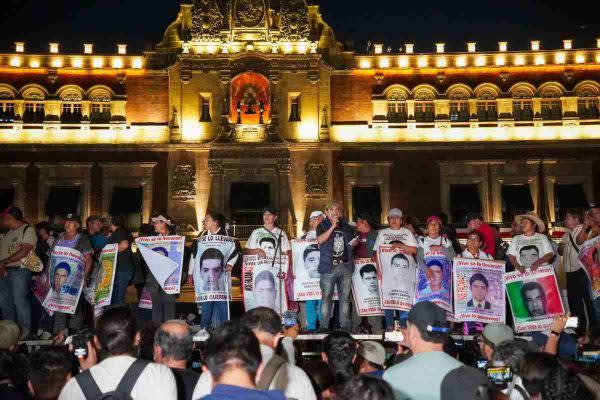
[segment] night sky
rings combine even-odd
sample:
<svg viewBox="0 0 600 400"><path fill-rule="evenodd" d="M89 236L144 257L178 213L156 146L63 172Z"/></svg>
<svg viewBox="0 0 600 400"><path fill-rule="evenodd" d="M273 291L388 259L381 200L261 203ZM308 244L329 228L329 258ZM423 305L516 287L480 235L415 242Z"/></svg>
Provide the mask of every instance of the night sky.
<svg viewBox="0 0 600 400"><path fill-rule="evenodd" d="M433 51L435 42L445 42L447 51L465 51L467 41L478 41L478 50L497 50L497 41L509 41L509 49L528 49L530 40L542 40L542 48L562 48L562 39L573 38L575 47L595 47L595 38L600 36L600 20L593 1L572 0L567 2L554 0L457 1L347 0L312 0L313 4L319 4L327 22L334 28L337 38L348 47L361 52L365 50L367 40L386 43L396 49L407 41L416 43L416 51ZM152 44L159 41L165 28L175 19L179 6L176 0L0 0L0 52L12 52L14 41L27 41L27 52L48 51L48 42L55 41L61 43L61 52L81 52L83 42L94 42L96 52L116 52L116 43L128 43L130 53L152 48Z"/></svg>

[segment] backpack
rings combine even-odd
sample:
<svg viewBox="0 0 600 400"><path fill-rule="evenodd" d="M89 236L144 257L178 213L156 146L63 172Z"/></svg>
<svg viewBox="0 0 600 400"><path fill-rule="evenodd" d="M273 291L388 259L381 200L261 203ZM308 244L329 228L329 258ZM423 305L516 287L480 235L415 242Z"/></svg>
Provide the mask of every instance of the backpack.
<svg viewBox="0 0 600 400"><path fill-rule="evenodd" d="M287 368L286 369L287 364L286 360L274 353L265 366L265 367L257 384L257 390L269 390L270 388L285 391L288 383Z"/></svg>
<svg viewBox="0 0 600 400"><path fill-rule="evenodd" d="M87 400L133 400L131 393L140 376L149 363L147 360L136 359L134 363L130 366L114 391L103 393L101 391L91 374L89 370L87 370L77 376L76 380L80 387L86 399Z"/></svg>

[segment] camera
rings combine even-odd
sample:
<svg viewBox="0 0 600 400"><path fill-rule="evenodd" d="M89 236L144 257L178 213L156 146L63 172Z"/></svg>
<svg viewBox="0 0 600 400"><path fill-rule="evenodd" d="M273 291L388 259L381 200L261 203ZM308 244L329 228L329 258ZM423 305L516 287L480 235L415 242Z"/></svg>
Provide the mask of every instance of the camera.
<svg viewBox="0 0 600 400"><path fill-rule="evenodd" d="M486 373L491 382L497 386L502 389L506 389L508 387L508 383L513 380L513 375L510 367L504 366L500 367L486 367Z"/></svg>
<svg viewBox="0 0 600 400"><path fill-rule="evenodd" d="M87 357L88 353L88 342L91 342L93 339L93 334L90 332L81 332L78 334L76 334L71 337L71 343L73 347L73 352L76 357Z"/></svg>

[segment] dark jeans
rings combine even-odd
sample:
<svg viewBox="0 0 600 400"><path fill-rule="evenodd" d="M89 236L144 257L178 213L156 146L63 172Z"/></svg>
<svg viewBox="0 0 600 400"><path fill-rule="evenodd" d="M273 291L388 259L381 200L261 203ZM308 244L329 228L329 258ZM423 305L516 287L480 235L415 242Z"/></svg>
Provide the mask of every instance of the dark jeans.
<svg viewBox="0 0 600 400"><path fill-rule="evenodd" d="M227 307L227 301L213 301L211 302L207 302L199 303L199 308L201 311L201 320L200 325L202 329L214 328L218 328L226 321L228 316Z"/></svg>
<svg viewBox="0 0 600 400"><path fill-rule="evenodd" d="M152 303L152 321L161 325L163 322L175 319L176 311L176 299L175 295L166 294L160 287L157 292L153 292L151 295Z"/></svg>
<svg viewBox="0 0 600 400"><path fill-rule="evenodd" d="M340 326L341 330L350 331L350 310L349 305L353 270L354 266L350 263L337 265L333 267L331 273L321 273L320 280L320 285L322 293L322 302L321 306L322 326L328 328L331 316L332 300L335 286L337 285L339 296L339 305L340 309L339 314Z"/></svg>
<svg viewBox="0 0 600 400"><path fill-rule="evenodd" d="M114 283L112 296L111 301L111 305L122 305L126 303L126 297L128 285L133 275L133 272L123 272L117 271L114 279Z"/></svg>
<svg viewBox="0 0 600 400"><path fill-rule="evenodd" d="M29 270L21 268L7 268L7 273L5 278L0 278L0 310L2 314L2 319L11 320L17 323L28 334L31 330L31 305L29 301L29 294L32 275Z"/></svg>
<svg viewBox="0 0 600 400"><path fill-rule="evenodd" d="M596 313L595 313L590 291L590 284L587 275L583 269L580 269L574 272L566 272L567 295L568 303L571 315L578 316L579 326L579 330L584 333L589 321L590 326L594 325L596 321Z"/></svg>

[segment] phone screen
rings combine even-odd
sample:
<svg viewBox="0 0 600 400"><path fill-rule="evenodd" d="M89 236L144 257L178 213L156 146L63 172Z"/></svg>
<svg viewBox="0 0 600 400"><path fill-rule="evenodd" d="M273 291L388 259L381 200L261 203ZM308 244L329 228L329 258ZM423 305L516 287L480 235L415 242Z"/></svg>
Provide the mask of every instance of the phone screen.
<svg viewBox="0 0 600 400"><path fill-rule="evenodd" d="M480 369L485 369L487 366L488 361L486 360L477 360L477 368Z"/></svg>
<svg viewBox="0 0 600 400"><path fill-rule="evenodd" d="M486 370L488 378L496 385L500 387L506 387L509 382L513 380L512 372L510 367L488 367Z"/></svg>

